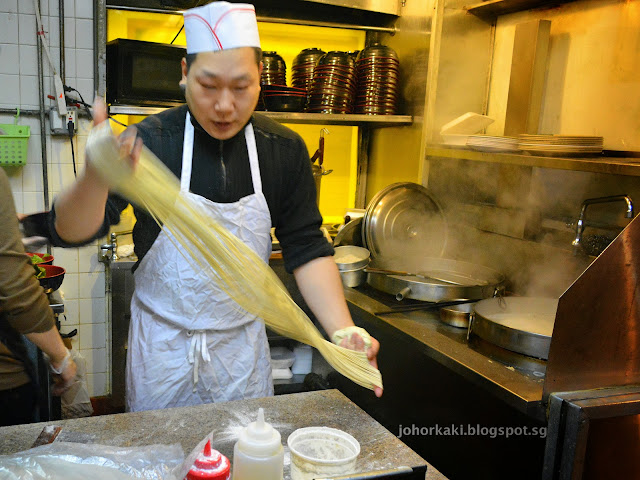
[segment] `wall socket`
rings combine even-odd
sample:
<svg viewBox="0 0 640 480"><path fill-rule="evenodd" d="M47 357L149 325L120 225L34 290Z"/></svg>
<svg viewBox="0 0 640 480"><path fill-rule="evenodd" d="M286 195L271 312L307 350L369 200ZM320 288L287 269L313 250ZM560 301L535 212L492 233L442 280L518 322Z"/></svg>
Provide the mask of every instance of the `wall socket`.
<svg viewBox="0 0 640 480"><path fill-rule="evenodd" d="M70 120L73 124L73 135L75 135L77 130L77 107L67 107L68 112L64 116L59 114L57 108L53 107L49 112L49 116L52 135L60 135L69 136L68 123Z"/></svg>

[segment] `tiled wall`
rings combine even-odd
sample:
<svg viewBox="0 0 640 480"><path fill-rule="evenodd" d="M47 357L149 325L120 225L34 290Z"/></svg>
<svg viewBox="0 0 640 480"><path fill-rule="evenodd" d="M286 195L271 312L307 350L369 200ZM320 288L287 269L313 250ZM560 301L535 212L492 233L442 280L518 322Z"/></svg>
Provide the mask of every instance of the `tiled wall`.
<svg viewBox="0 0 640 480"><path fill-rule="evenodd" d="M67 272L61 290L64 296L66 311L61 330L65 333L78 328L78 335L72 339L72 345L87 361L89 393L93 396L105 395L109 390L109 353L107 348L108 334L106 312L104 266L97 261L98 241L93 244L79 249L54 249L55 264L62 266ZM33 0L0 0L0 108L39 109L38 91L36 35L36 21ZM94 93L93 70L93 2L89 0L64 0L65 28L65 84L79 90L87 103L92 103ZM20 116L19 123L31 126L27 166L7 168L15 202L18 212L31 213L43 210L44 206L41 141L39 116ZM48 185L51 199L74 180L70 142L68 138L52 136L47 133L46 144L49 175ZM60 55L58 0L40 0L43 25L54 63L58 68ZM84 166L84 150L89 124L87 118L79 120L79 133L73 139L78 173ZM45 96L53 93L50 68L44 58ZM12 115L0 114L0 123L13 123ZM49 106L53 103L47 99L45 105ZM48 117L45 128L49 131Z"/></svg>

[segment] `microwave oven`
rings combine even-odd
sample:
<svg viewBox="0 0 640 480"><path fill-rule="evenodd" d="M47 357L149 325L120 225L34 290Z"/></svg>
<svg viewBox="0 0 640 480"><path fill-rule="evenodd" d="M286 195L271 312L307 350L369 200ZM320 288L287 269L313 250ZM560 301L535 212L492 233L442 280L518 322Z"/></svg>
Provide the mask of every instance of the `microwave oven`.
<svg viewBox="0 0 640 480"><path fill-rule="evenodd" d="M173 106L185 103L184 93L178 84L182 78L181 61L186 55L186 49L179 46L119 38L107 43L106 49L107 63L107 103L121 105L160 106Z"/></svg>

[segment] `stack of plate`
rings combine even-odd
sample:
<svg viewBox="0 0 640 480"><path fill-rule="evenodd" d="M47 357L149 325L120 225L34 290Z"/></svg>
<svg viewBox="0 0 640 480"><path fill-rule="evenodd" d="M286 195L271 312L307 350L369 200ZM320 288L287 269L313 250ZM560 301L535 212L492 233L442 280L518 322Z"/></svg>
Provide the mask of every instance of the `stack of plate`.
<svg viewBox="0 0 640 480"><path fill-rule="evenodd" d="M519 150L536 155L547 156L578 156L597 155L602 153L603 147L603 137L595 136L578 136L556 135L528 135L524 134L519 136Z"/></svg>
<svg viewBox="0 0 640 480"><path fill-rule="evenodd" d="M394 50L389 47L375 43L361 51L357 60L357 73L358 79L356 105L355 112L362 114L387 114L392 115L396 113L397 107L399 64L398 56Z"/></svg>
<svg viewBox="0 0 640 480"><path fill-rule="evenodd" d="M286 64L283 58L274 51L265 51L262 58L263 66L263 70L261 76L261 85L286 85Z"/></svg>
<svg viewBox="0 0 640 480"><path fill-rule="evenodd" d="M466 141L467 146L475 150L487 152L512 152L518 150L518 138L514 137L506 137L483 135L469 135Z"/></svg>
<svg viewBox="0 0 640 480"><path fill-rule="evenodd" d="M347 52L331 51L321 57L314 71L307 108L307 112L341 114L352 113L356 87L356 72L355 61Z"/></svg>
<svg viewBox="0 0 640 480"><path fill-rule="evenodd" d="M292 87L303 88L309 93L313 77L314 69L320 59L326 52L317 48L308 48L301 51L294 59L292 65Z"/></svg>

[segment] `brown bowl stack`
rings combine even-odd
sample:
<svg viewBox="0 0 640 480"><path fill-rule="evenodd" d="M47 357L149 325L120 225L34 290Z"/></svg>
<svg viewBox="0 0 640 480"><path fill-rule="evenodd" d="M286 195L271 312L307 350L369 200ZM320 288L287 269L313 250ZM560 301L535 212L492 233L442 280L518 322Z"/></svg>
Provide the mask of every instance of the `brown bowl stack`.
<svg viewBox="0 0 640 480"><path fill-rule="evenodd" d="M308 112L317 113L329 113L338 114L353 113L356 84L356 72L355 61L347 52L331 51L322 56L314 69L307 109Z"/></svg>
<svg viewBox="0 0 640 480"><path fill-rule="evenodd" d="M310 92L314 69L320 59L326 52L317 48L308 48L303 50L294 58L291 69L292 73L292 87L303 88L308 92Z"/></svg>
<svg viewBox="0 0 640 480"><path fill-rule="evenodd" d="M376 43L367 47L360 52L356 61L357 67L357 91L355 103L355 112L361 114L386 115L392 115L396 113L397 107L399 68L399 62L397 54L392 48Z"/></svg>

